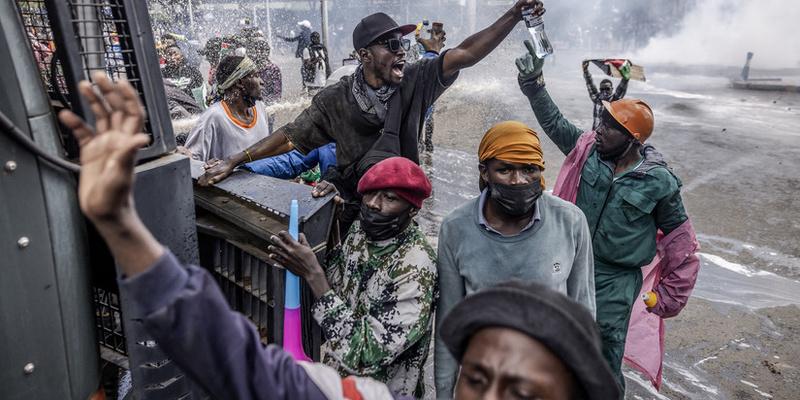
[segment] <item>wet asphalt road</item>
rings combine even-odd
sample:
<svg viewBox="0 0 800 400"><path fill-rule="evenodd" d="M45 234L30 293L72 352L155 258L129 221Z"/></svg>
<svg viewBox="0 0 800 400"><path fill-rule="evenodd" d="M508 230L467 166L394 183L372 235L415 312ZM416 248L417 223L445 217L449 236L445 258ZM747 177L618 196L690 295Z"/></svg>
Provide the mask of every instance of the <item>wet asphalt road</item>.
<svg viewBox="0 0 800 400"><path fill-rule="evenodd" d="M708 399L795 398L800 382L800 331L800 282L800 197L797 193L800 188L800 94L739 91L729 88L727 75L736 68L712 68L704 72L660 66L647 68L648 82L631 82L627 97L641 97L653 107L657 125L650 141L664 156L683 183L683 200L697 230L702 248L702 268L693 298L680 316L668 321L663 386L659 394L638 374L628 370L628 398ZM435 142L438 150L429 160L436 196L423 224L433 235L441 218L458 198L476 194L476 155L479 139L492 124L507 119L522 120L541 132L527 101L518 90L511 51L500 51L484 63L464 72L455 86L444 95L437 105ZM591 125L591 107L580 70L581 52L563 52L544 67L548 90L564 115L580 128ZM564 157L543 134L547 181L553 183ZM599 71L593 70L599 83Z"/></svg>
<svg viewBox="0 0 800 400"><path fill-rule="evenodd" d="M681 315L667 322L664 382L660 393L655 391L638 375L628 370L628 399L736 399L795 398L800 384L800 239L800 176L800 94L738 91L729 87L728 78L737 68L678 68L667 66L646 66L648 82L631 82L627 96L643 98L655 109L656 127L650 142L661 152L683 183L682 196L702 244L702 266L694 296ZM520 120L541 131L525 98L518 90L513 58L519 51L509 42L482 63L462 73L455 85L438 101L435 117L435 153L421 157L434 184L434 194L421 213L420 222L434 243L441 218L465 200L477 194L477 146L484 132L494 123L510 119ZM607 55L577 51L560 51L544 66L547 88L564 115L580 128L591 125L591 107L580 70L580 59ZM546 164L545 179L552 185L564 157L542 133ZM284 92L290 104L297 102L297 60L284 58ZM280 108L277 126L295 116L301 109L292 106ZM599 70L593 70L599 84Z"/></svg>

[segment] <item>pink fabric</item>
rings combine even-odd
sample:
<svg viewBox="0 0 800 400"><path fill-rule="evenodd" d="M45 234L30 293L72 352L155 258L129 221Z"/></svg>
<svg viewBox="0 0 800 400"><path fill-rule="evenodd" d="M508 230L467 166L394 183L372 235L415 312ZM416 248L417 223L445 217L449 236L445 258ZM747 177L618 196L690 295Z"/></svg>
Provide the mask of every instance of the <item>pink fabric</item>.
<svg viewBox="0 0 800 400"><path fill-rule="evenodd" d="M581 174L582 169L589 154L596 135L595 131L585 131L579 138L573 150L569 153L560 170L553 190L554 195L570 202L574 204L576 201Z"/></svg>
<svg viewBox="0 0 800 400"><path fill-rule="evenodd" d="M657 293L658 299L657 305L648 311L658 315L663 318L675 317L687 303L695 284L699 270L700 263L696 253L699 248L699 244L691 220L686 221L664 238L661 233L657 239L657 250L660 261L659 270L656 276L658 283L651 287Z"/></svg>
<svg viewBox="0 0 800 400"><path fill-rule="evenodd" d="M664 348L664 326L663 319L659 316L647 311L646 306L643 301L637 299L633 305L626 340L626 345L623 359L625 363L644 374L658 391L660 388L662 380L662 367ZM642 269L643 277L642 289L638 298L652 288L657 279L661 257L658 253L653 261Z"/></svg>
<svg viewBox="0 0 800 400"><path fill-rule="evenodd" d="M667 236L659 233L657 240L657 255L649 265L643 268L643 283L640 296L651 290L656 291L658 298L658 304L651 309L647 309L643 301L636 301L633 307L627 336L624 360L627 364L643 373L651 382L656 389L660 389L662 381L662 368L664 348L664 318L676 316L686 304L695 284L700 264L696 252L699 247L691 220L687 220Z"/></svg>
<svg viewBox="0 0 800 400"><path fill-rule="evenodd" d="M664 318L676 316L686 304L695 284L700 264L696 252L699 247L691 220L687 220L668 235L664 236L659 230L657 238L657 254L650 264L642 268L643 282L640 296L650 290L656 291L659 302L651 309L647 309L643 301L634 301L627 336L624 360L627 364L643 373L651 382L656 389L660 389L662 378L662 369L664 349ZM580 182L581 172L594 142L595 131L586 131L578 140L575 147L567 157L560 171L553 190L554 195L571 202L575 203Z"/></svg>
<svg viewBox="0 0 800 400"><path fill-rule="evenodd" d="M284 308L284 315L283 347L295 360L302 361L312 361L304 352L302 344L301 312L301 308L288 309Z"/></svg>

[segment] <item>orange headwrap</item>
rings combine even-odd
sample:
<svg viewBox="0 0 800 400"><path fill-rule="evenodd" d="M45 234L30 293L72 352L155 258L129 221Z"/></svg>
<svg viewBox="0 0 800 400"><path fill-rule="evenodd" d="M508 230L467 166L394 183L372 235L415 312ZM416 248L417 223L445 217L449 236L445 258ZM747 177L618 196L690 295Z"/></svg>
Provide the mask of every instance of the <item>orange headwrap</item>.
<svg viewBox="0 0 800 400"><path fill-rule="evenodd" d="M536 132L523 123L516 121L505 121L497 124L489 129L481 140L478 151L478 157L480 162L495 158L502 161L525 164L534 164L544 171L544 160L540 142ZM544 189L544 179L542 178L542 186Z"/></svg>

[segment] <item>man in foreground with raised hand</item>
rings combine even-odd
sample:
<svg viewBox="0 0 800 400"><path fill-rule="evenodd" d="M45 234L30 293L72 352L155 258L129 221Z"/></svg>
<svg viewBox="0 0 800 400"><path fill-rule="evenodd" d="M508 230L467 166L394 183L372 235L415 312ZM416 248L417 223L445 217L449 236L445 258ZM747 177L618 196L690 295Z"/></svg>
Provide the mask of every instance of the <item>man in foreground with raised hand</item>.
<svg viewBox="0 0 800 400"><path fill-rule="evenodd" d="M263 345L255 328L244 316L231 310L214 279L203 268L181 265L172 253L158 242L137 216L132 195L136 152L150 140L141 131L144 113L135 91L128 82L112 83L101 71L92 76L100 92L95 92L89 82L81 82L79 89L90 105L97 122L97 129L93 130L71 111L61 111L60 120L75 133L82 151L79 193L80 208L96 227L110 249L120 270L119 284L122 295L144 312L139 318L167 355L215 399L397 399L385 385L370 378L340 377L334 369L317 363L298 362L276 345ZM600 355L600 337L589 313L579 304L544 286L524 287L512 282L482 292L457 305L443 324L441 334L449 350L463 366L455 391L458 399L498 398L510 395L559 400L578 399L602 400L616 398L618 393L610 371Z"/></svg>
<svg viewBox="0 0 800 400"><path fill-rule="evenodd" d="M59 118L75 134L81 149L81 166L79 190L80 207L105 240L120 270L119 284L121 295L138 304L144 326L159 343L167 355L215 399L333 399L352 398L353 393L361 393L365 398L384 399L394 398L385 385L368 378L340 378L334 370L320 364L297 362L277 345L262 345L258 332L246 317L231 310L212 276L203 269L196 266L182 266L172 253L158 242L141 221L134 206L132 194L136 153L138 149L150 142L148 136L141 132L144 112L134 89L125 81L113 83L101 72L92 76L100 92L95 92L90 83L85 81L80 83L79 90L89 103L96 118L96 131L91 128L72 112L63 110Z"/></svg>

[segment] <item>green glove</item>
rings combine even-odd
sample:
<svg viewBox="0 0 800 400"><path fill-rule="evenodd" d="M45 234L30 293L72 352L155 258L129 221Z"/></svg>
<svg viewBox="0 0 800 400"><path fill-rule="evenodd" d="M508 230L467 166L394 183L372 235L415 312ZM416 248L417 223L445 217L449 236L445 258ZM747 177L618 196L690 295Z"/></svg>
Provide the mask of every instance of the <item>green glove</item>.
<svg viewBox="0 0 800 400"><path fill-rule="evenodd" d="M514 60L519 71L519 80L523 81L537 77L542 74L542 69L544 62L544 60L537 57L535 53L535 48L530 40L525 40L524 43L528 51L528 52Z"/></svg>
<svg viewBox="0 0 800 400"><path fill-rule="evenodd" d="M620 69L619 68L620 73L624 79L628 80L630 79L631 67L631 63L627 60Z"/></svg>
<svg viewBox="0 0 800 400"><path fill-rule="evenodd" d="M317 166L300 174L299 176L303 181L311 183L312 182L318 182L321 178L321 173L319 167Z"/></svg>

